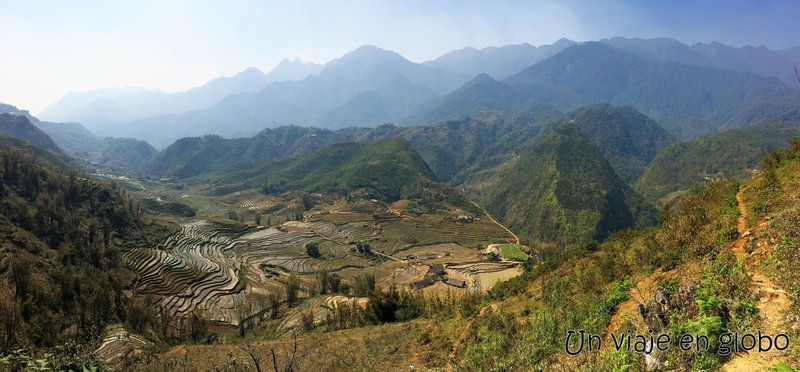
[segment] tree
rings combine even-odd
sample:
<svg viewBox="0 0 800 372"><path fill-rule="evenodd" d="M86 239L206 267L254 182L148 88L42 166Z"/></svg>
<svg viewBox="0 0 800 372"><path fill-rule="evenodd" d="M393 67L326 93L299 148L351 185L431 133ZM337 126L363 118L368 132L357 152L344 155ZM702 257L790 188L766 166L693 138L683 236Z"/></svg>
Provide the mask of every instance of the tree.
<svg viewBox="0 0 800 372"><path fill-rule="evenodd" d="M277 292L271 292L268 296L268 303L270 311L270 319L277 319L279 315L282 298L281 294Z"/></svg>
<svg viewBox="0 0 800 372"><path fill-rule="evenodd" d="M299 291L301 288L301 284L299 279L295 275L290 275L288 279L283 283L285 288L287 305L292 306L297 302L298 298Z"/></svg>
<svg viewBox="0 0 800 372"><path fill-rule="evenodd" d="M357 242L356 245L358 252L367 256L371 256L372 255L372 251L371 247L368 243L364 242Z"/></svg>
<svg viewBox="0 0 800 372"><path fill-rule="evenodd" d="M375 290L375 278L374 274L369 274L365 273L355 277L353 283L353 289L354 295L362 297L367 296L369 292Z"/></svg>
<svg viewBox="0 0 800 372"><path fill-rule="evenodd" d="M303 193L302 198L302 203L305 211L307 211L313 208L315 204L313 199L307 193Z"/></svg>
<svg viewBox="0 0 800 372"><path fill-rule="evenodd" d="M315 242L310 242L305 245L306 252L308 256L315 258L319 258L321 255L319 249L319 243Z"/></svg>

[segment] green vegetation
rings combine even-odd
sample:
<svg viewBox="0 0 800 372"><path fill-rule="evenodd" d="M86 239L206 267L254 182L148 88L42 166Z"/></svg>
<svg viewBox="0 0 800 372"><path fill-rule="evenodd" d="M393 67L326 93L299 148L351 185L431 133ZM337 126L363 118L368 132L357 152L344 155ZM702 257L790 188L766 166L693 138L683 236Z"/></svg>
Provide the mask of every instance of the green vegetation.
<svg viewBox="0 0 800 372"><path fill-rule="evenodd" d="M673 192L686 190L693 186L705 184L710 180L731 177L741 179L749 177L766 154L786 144L796 131L776 122L764 122L746 128L729 130L709 137L698 138L689 142L672 144L663 150L650 164L644 173L636 182L636 189L651 201L656 201Z"/></svg>
<svg viewBox="0 0 800 372"><path fill-rule="evenodd" d="M642 227L652 224L655 219L655 210L622 181L594 144L573 124L567 124L549 133L519 154L513 166L504 169L486 190L486 194L478 198L494 216L518 233L526 244L538 241L566 243L593 239L602 240L615 231L630 227Z"/></svg>
<svg viewBox="0 0 800 372"><path fill-rule="evenodd" d="M27 141L43 149L57 153L61 152L60 148L56 145L50 137L35 126L31 122L27 117L14 115L3 112L0 116L0 134Z"/></svg>
<svg viewBox="0 0 800 372"><path fill-rule="evenodd" d="M499 246L500 251L500 255L505 258L519 261L523 261L527 260L529 256L526 253L522 252L519 246L515 244L503 244Z"/></svg>
<svg viewBox="0 0 800 372"><path fill-rule="evenodd" d="M282 160L257 164L245 164L223 173L213 173L194 179L195 182L208 181L219 183L243 182L252 187L262 187L264 193L279 193L289 190L301 189L310 192L326 192L333 191L347 194L349 190L366 188L370 198L393 201L399 199L420 198L423 194L424 189L436 186L436 178L428 167L405 139L397 138L390 140L381 140L370 144L346 143L332 145L303 158Z"/></svg>
<svg viewBox="0 0 800 372"><path fill-rule="evenodd" d="M196 211L192 208L184 204L176 202L164 202L151 199L144 199L139 202L141 208L152 214L165 214L183 217L192 217L196 215Z"/></svg>
<svg viewBox="0 0 800 372"><path fill-rule="evenodd" d="M123 267L120 256L123 249L118 242L155 244L166 235L158 226L147 226L139 219L136 202L125 196L125 191L90 180L74 168L59 169L35 160L38 156L17 150L0 149L0 246L0 322L4 328L0 342L3 351L26 349L25 355L37 355L41 347L51 350L58 365L50 365L56 369L79 369L93 364L91 351L85 347L96 342L108 324L123 323L133 328L144 325L140 299L132 299L122 293L133 278ZM0 357L4 360L19 360L12 354ZM74 348L58 348L73 342Z"/></svg>
<svg viewBox="0 0 800 372"><path fill-rule="evenodd" d="M584 107L571 112L562 118L562 122L574 122L589 139L593 142L619 175L627 182L634 182L644 171L646 166L668 145L675 142L675 138L651 119L629 106L621 107L616 107L606 104L601 104Z"/></svg>
<svg viewBox="0 0 800 372"><path fill-rule="evenodd" d="M319 244L315 242L309 242L311 243L306 243L305 246L306 254L311 257L315 258L319 258L321 255L319 249Z"/></svg>

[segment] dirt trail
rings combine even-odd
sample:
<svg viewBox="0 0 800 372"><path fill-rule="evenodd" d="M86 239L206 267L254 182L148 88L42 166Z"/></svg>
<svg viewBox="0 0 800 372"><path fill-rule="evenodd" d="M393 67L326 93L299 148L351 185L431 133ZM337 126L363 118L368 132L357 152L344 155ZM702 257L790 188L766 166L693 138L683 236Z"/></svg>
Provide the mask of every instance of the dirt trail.
<svg viewBox="0 0 800 372"><path fill-rule="evenodd" d="M760 331L764 334L774 336L788 329L786 317L791 308L791 303L785 291L771 281L762 271L759 263L746 265L753 276L753 290L760 298L757 306L761 319ZM786 353L773 350L765 353L760 353L753 351L749 353L743 352L735 356L727 363L722 366L722 371L751 371L768 370L772 364L779 360L785 359ZM733 243L732 251L739 259L749 263L750 255L746 252L745 247L755 236L755 231L747 230L746 218L747 214L747 208L742 198L743 189L740 189L736 196L740 213L737 226L739 235L738 239Z"/></svg>
<svg viewBox="0 0 800 372"><path fill-rule="evenodd" d="M604 347L602 348L601 353L613 351L611 334L614 334L618 336L628 330L623 327L629 320L635 328L644 322L638 312L638 305L646 303L648 299L652 297L653 293L657 288L656 280L662 275L661 269L657 269L655 272L637 283L628 290L628 299L617 306L617 310L610 320L603 342Z"/></svg>
<svg viewBox="0 0 800 372"><path fill-rule="evenodd" d="M512 231L492 217L484 208L472 200L471 203L481 210L489 219L495 223L500 226L513 236L517 245L520 245L520 240L517 235L512 232Z"/></svg>

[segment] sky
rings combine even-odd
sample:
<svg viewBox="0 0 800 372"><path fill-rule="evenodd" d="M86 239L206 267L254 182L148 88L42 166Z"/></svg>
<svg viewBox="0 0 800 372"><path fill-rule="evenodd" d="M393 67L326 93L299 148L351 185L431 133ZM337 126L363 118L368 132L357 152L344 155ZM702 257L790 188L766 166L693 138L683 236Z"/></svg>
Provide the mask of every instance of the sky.
<svg viewBox="0 0 800 372"><path fill-rule="evenodd" d="M313 1L231 0L223 1L181 0L70 1L0 0L0 101L36 113L71 91L84 91L104 87L134 86L171 92L184 91L220 76L231 76L251 66L267 72L285 58L324 63L368 43L396 52L415 62L433 59L447 52L469 46L478 48L524 43L535 45L550 44L563 37L581 42L618 36L646 38L670 37L689 44L715 41L734 46L763 45L776 50L800 45L800 0L640 0L492 1L410 0L400 1L360 0Z"/></svg>

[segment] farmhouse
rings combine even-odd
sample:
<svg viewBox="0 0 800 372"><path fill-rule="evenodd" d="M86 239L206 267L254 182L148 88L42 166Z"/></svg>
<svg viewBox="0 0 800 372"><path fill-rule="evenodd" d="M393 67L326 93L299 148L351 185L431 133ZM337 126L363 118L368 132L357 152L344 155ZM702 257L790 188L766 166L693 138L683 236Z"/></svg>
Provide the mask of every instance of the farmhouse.
<svg viewBox="0 0 800 372"><path fill-rule="evenodd" d="M424 254L426 253L420 253L422 254L418 254L414 257L418 260L423 260L434 259L438 258L438 255L434 253Z"/></svg>
<svg viewBox="0 0 800 372"><path fill-rule="evenodd" d="M410 284L411 288L415 289L419 289L427 287L433 284L434 282L429 278L425 278L421 280L414 282Z"/></svg>
<svg viewBox="0 0 800 372"><path fill-rule="evenodd" d="M431 272L435 275L443 274L445 273L444 266L443 264L435 264L431 266Z"/></svg>
<svg viewBox="0 0 800 372"><path fill-rule="evenodd" d="M465 281L456 279L454 278L448 278L445 282L445 284L453 286L458 288L462 288L466 287L466 285Z"/></svg>

